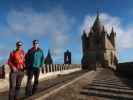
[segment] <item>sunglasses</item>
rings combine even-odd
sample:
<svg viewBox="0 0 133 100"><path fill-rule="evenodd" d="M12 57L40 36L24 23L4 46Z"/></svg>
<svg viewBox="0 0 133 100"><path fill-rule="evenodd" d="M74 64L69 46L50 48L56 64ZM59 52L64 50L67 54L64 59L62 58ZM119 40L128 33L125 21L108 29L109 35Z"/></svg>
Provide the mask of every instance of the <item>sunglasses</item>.
<svg viewBox="0 0 133 100"><path fill-rule="evenodd" d="M17 46L21 46L23 45L19 45Z"/></svg>
<svg viewBox="0 0 133 100"><path fill-rule="evenodd" d="M32 43L35 45L36 44L40 44L38 43Z"/></svg>

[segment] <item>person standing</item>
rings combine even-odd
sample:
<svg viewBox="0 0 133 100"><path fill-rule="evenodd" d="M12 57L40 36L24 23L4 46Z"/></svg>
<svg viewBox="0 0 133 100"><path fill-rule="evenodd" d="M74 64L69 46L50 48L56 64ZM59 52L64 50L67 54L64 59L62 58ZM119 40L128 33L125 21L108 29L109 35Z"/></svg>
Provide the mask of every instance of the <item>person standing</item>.
<svg viewBox="0 0 133 100"><path fill-rule="evenodd" d="M16 49L11 52L8 60L8 64L10 68L9 81L10 86L9 89L9 100L20 100L19 93L22 80L24 75L25 61L25 54L23 49L22 46L23 43L20 41L19 40L16 44Z"/></svg>
<svg viewBox="0 0 133 100"><path fill-rule="evenodd" d="M28 76L26 87L26 93L25 91L26 96L30 96L36 92L38 85L38 81L41 67L42 69L42 74L44 71L43 67L44 61L44 55L42 50L39 46L39 41L37 40L33 40L32 43L33 43L33 47L30 49L28 51L26 55L26 63L25 61L27 68L27 76ZM32 79L34 75L34 82L32 87Z"/></svg>

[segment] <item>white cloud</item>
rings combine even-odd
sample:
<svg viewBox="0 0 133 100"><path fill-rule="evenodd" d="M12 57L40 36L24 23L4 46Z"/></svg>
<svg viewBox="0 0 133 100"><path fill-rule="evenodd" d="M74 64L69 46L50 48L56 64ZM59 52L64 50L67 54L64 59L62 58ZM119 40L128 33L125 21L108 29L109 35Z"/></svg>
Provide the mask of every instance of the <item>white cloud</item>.
<svg viewBox="0 0 133 100"><path fill-rule="evenodd" d="M75 21L73 17L68 16L61 8L58 7L46 12L36 12L35 10L31 9L29 10L25 9L22 11L12 10L8 13L7 20L8 30L10 30L10 33L20 35L18 34L22 34L28 36L29 36L32 38L36 38L44 36L48 36L49 37L50 47L52 49L52 53L54 57L57 56L61 56L63 57L64 48L68 45L69 39L69 34L72 27Z"/></svg>
<svg viewBox="0 0 133 100"><path fill-rule="evenodd" d="M13 29L15 33L25 33L29 34L33 36L34 35L43 35L51 33L61 32L63 33L69 30L70 28L70 26L73 22L73 18L69 18L64 12L64 11L58 8L56 9L54 9L48 12L37 12L33 10L28 10L20 11L12 10L8 13L7 22L8 26L12 31Z"/></svg>

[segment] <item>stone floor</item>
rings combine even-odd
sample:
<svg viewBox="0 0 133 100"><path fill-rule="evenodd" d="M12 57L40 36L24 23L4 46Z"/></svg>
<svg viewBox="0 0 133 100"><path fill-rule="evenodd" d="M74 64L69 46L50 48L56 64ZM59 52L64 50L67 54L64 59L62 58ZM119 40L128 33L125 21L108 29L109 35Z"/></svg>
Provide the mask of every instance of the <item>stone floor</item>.
<svg viewBox="0 0 133 100"><path fill-rule="evenodd" d="M56 77L54 78L46 79L43 81L39 82L38 90L35 96L32 97L36 97L37 95L37 98L39 93L39 96L41 92L44 91L47 93L48 92L54 88L60 87L62 85L72 80L77 77L78 77L83 74L87 72L84 71L78 71L71 73L67 75L68 74L60 74ZM0 100L8 100L8 91L3 91L5 92L0 92ZM21 99L21 100L26 99L28 98L26 96L25 98L24 92L25 88L23 86L21 89L21 95L20 93ZM32 100L34 100L33 98Z"/></svg>
<svg viewBox="0 0 133 100"><path fill-rule="evenodd" d="M92 74L89 74L85 76L77 82L72 84L61 90L57 93L53 94L47 98L43 99L44 98L39 98L36 100L133 100L133 89L131 85L132 81L126 78L124 78L120 76L118 76L110 70L108 69L102 69ZM129 82L130 84L130 85L128 84Z"/></svg>
<svg viewBox="0 0 133 100"><path fill-rule="evenodd" d="M73 83L67 86L56 93L51 94L53 95L48 96L48 97L44 95L44 96L38 98L35 100L91 100L90 98L88 99L88 96L84 95L81 94L82 88L83 87L87 85L87 84L92 82L92 81L96 75L97 74L93 71L94 72L87 72L89 73L82 75L84 76L80 76L80 79L77 81L76 81ZM94 100L96 99L93 99L94 98L96 97L92 97L93 98L91 99Z"/></svg>
<svg viewBox="0 0 133 100"><path fill-rule="evenodd" d="M87 72L81 71L75 72L68 75L62 75L57 77L57 78L49 80L46 80L40 83L39 84L39 88L36 94L30 97L26 98L24 96L24 88L20 89L22 90L21 95L22 98L20 99L31 100L133 100L133 81L118 74L113 72L112 70L106 69L97 69L97 71L91 71ZM7 96L8 92L7 91L4 93L0 93L0 100L7 100Z"/></svg>
<svg viewBox="0 0 133 100"><path fill-rule="evenodd" d="M91 84L89 84L83 88L83 92L82 93L83 95L87 95L88 97L93 96L97 96L102 97L107 99L104 100L133 100L133 80L129 80L128 78L125 78L119 75L119 76L115 73L114 73L107 69L108 70L103 69L95 78Z"/></svg>

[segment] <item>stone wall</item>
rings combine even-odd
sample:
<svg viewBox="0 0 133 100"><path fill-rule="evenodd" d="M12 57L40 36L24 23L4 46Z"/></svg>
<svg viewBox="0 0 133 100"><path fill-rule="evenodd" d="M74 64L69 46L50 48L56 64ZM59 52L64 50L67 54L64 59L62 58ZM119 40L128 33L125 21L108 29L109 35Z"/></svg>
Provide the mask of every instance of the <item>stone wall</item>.
<svg viewBox="0 0 133 100"><path fill-rule="evenodd" d="M132 77L133 79L133 62L126 62L124 63L119 63L117 70L117 71L123 75L130 77Z"/></svg>

